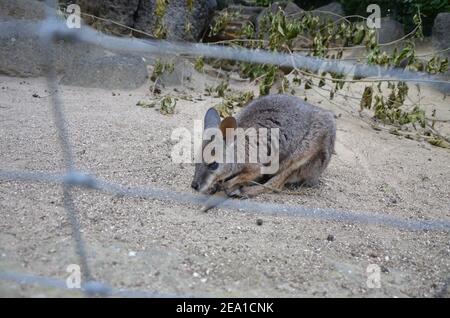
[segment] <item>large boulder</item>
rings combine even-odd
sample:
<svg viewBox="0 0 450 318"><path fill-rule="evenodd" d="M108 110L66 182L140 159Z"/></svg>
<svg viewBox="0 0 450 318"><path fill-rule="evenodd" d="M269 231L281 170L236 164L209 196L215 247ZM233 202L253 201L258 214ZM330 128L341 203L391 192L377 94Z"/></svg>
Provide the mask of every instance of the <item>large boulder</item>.
<svg viewBox="0 0 450 318"><path fill-rule="evenodd" d="M193 7L190 9L187 4L187 1L170 1L163 19L163 24L166 28L166 38L176 40L190 40L190 41L198 39L203 35L203 31L207 28L211 16L217 4L215 0L208 0L198 1L193 0Z"/></svg>
<svg viewBox="0 0 450 318"><path fill-rule="evenodd" d="M136 16L138 13L138 8L141 1L139 0L99 0L95 1L89 0L61 0L60 2L64 7L72 3L77 4L80 6L82 17L88 24L95 25L95 27L103 32L118 35L132 34L132 31L119 25L123 25L129 27L134 27ZM96 17L102 18L102 20L95 18ZM152 3L155 1L147 1Z"/></svg>
<svg viewBox="0 0 450 318"><path fill-rule="evenodd" d="M16 28L16 22L10 21L5 22L0 22L0 28L4 33L0 32L0 74L22 77L36 77L46 75L46 66L48 63L48 56L47 51L40 37L35 34L29 34L25 35ZM69 42L61 40L55 43L52 52L53 56L51 57L58 73L62 73L67 66L72 64L79 59L87 56L94 57L104 56L107 53L102 49L92 45L80 42ZM25 25L30 22L23 22Z"/></svg>
<svg viewBox="0 0 450 318"><path fill-rule="evenodd" d="M450 13L444 12L438 14L435 19L432 31L432 42L434 50L443 50L449 47L450 43ZM450 50L445 51L440 54L450 57Z"/></svg>
<svg viewBox="0 0 450 318"><path fill-rule="evenodd" d="M336 21L340 19L345 15L344 12L343 8L341 4L337 2L333 2L331 3L323 6L316 9L312 11L314 15L318 16L324 21L330 20L332 21Z"/></svg>
<svg viewBox="0 0 450 318"><path fill-rule="evenodd" d="M270 13L275 14L280 8L284 12L286 16L292 16L296 14L299 14L304 11L304 10L297 6L295 3L291 2L275 2L263 10L261 11L260 15L261 17Z"/></svg>
<svg viewBox="0 0 450 318"><path fill-rule="evenodd" d="M0 21L29 20L40 20L44 19L46 14L45 7L44 3L30 0L0 0Z"/></svg>
<svg viewBox="0 0 450 318"><path fill-rule="evenodd" d="M209 23L210 18L217 5L216 0L194 0L191 7L188 1L169 1L165 3L165 6L157 7L158 0L100 0L96 1L86 0L64 0L65 4L72 3L76 3L80 5L82 13L94 15L110 21L100 20L93 18L86 18L87 23L94 24L104 32L115 34L132 34L138 36L146 36L138 32L132 32L128 27L153 35L160 35L164 34L165 38L173 40L183 40L190 41L199 39L203 34L203 32ZM157 12L161 12L162 17L157 16ZM114 21L126 26L125 28Z"/></svg>
<svg viewBox="0 0 450 318"><path fill-rule="evenodd" d="M49 52L39 35L32 32L25 32L16 26L19 20L20 25L31 28L35 28L37 23L45 18L45 6L42 2L27 0L0 0L0 7L0 60L0 74L21 77L35 77L47 75L49 60L54 65L58 74L63 76L63 83L68 85L99 87L109 89L126 89L139 87L147 81L148 74L146 66L141 57L133 57L114 54L100 47L82 42L61 40L55 42L48 57Z"/></svg>
<svg viewBox="0 0 450 318"><path fill-rule="evenodd" d="M256 32L259 33L263 19L266 15L270 14L274 14L276 13L281 9L284 13L285 16L291 19L297 19L301 16L304 11L304 10L297 6L295 3L291 2L275 2L266 8L265 8L259 13L257 17L256 28Z"/></svg>
<svg viewBox="0 0 450 318"><path fill-rule="evenodd" d="M405 35L404 30L404 25L390 17L382 17L380 23L380 27L381 28L377 29L379 43L384 44L392 42L397 40L401 38Z"/></svg>
<svg viewBox="0 0 450 318"><path fill-rule="evenodd" d="M0 73L5 75L23 77L31 77L42 76L46 74L46 66L48 62L47 50L38 35L33 33L23 33L16 26L18 22L25 26L33 26L33 23L42 21L46 15L46 7L44 3L30 0L0 0L0 7L0 45ZM62 73L66 66L83 57L88 56L101 56L106 54L103 49L85 43L75 42L59 41L55 43L51 58L54 62L57 72Z"/></svg>
<svg viewBox="0 0 450 318"><path fill-rule="evenodd" d="M210 28L206 34L206 40L214 42L214 41L231 40L236 39L241 37L241 33L243 28L244 28L249 24L257 26L257 19L262 11L268 9L264 7L236 5L232 4L227 7L227 8L220 11L216 11L211 21L211 25L215 25L218 21L222 17L226 14L230 17L230 19L217 34L210 34Z"/></svg>

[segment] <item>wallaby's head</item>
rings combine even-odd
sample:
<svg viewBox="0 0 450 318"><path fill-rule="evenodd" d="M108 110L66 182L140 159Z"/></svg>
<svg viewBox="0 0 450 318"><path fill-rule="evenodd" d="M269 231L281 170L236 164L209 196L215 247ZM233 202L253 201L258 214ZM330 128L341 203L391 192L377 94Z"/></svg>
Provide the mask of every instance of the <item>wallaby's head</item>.
<svg viewBox="0 0 450 318"><path fill-rule="evenodd" d="M234 117L228 117L221 121L219 114L214 108L210 108L205 115L204 120L203 135L203 139L201 151L201 162L195 164L195 172L191 187L198 191L211 194L217 191L220 183L233 175L234 164L230 163L225 163L224 160L215 160L214 158L218 147L211 147L216 138L223 138L223 142L218 144L223 144L222 154L225 154L226 141L224 141L226 136L226 129L235 129L237 125Z"/></svg>

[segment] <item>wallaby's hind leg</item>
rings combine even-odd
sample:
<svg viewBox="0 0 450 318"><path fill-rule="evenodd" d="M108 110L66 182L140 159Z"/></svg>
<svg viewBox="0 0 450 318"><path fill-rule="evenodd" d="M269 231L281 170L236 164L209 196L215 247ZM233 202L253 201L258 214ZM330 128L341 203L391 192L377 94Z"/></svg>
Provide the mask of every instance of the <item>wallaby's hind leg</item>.
<svg viewBox="0 0 450 318"><path fill-rule="evenodd" d="M278 172L263 185L249 186L243 187L233 192L233 195L243 197L252 197L264 192L277 191L281 191L289 177L291 176L293 172L297 170L302 166L306 164L315 154L314 149L315 147L311 147L310 150L293 155L290 159L285 160L280 166Z"/></svg>
<svg viewBox="0 0 450 318"><path fill-rule="evenodd" d="M330 162L331 156L334 151L334 135L330 134L325 136L323 142L319 144L323 146L318 150L316 155L306 164L302 166L291 175L288 179L286 183L296 185L312 187L316 186L319 182L319 178Z"/></svg>
<svg viewBox="0 0 450 318"><path fill-rule="evenodd" d="M322 173L326 168L330 160L331 154L321 152L306 164L295 171L293 173L286 182L288 184L301 186L312 187L317 186L319 182L319 178Z"/></svg>

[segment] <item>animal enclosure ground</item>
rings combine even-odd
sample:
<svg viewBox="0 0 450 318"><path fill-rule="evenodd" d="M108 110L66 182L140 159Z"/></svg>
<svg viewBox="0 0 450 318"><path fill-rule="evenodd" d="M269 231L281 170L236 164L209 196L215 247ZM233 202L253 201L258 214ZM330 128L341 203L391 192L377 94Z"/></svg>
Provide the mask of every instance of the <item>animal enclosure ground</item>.
<svg viewBox="0 0 450 318"><path fill-rule="evenodd" d="M297 217L263 215L219 208L202 214L197 206L147 199L114 197L100 192L78 189L74 195L94 277L117 288L148 290L197 296L278 297L327 296L341 297L352 296L375 297L450 296L450 237L448 232L398 230L391 227L316 220ZM337 114L337 139L336 152L318 187L286 190L282 193L261 195L255 200L388 215L413 220L450 219L450 150L375 130L359 119L357 109L338 97L333 103L312 92L308 92L308 100ZM206 110L220 100L203 94L203 86L189 92L194 101L178 99L174 115L163 115L154 109L135 106L137 102L148 98L148 88L128 91L60 86L77 167L105 179L129 185L153 186L170 190L189 191L194 166L173 164L170 155L173 143L169 138L172 130L181 126L192 129L194 119L201 119ZM65 279L67 265L78 262L71 237L71 228L62 204L61 186L33 183L0 181L0 270L26 273ZM0 77L0 169L62 172L63 160L49 103L45 78L27 79ZM9 282L0 282L0 296L49 296L68 295L62 291L39 287L22 286ZM450 117L449 100L442 101L441 95L432 89L423 87L423 95L440 107L440 115ZM382 268L380 289L368 289L366 267L375 263ZM330 234L335 240L326 240Z"/></svg>

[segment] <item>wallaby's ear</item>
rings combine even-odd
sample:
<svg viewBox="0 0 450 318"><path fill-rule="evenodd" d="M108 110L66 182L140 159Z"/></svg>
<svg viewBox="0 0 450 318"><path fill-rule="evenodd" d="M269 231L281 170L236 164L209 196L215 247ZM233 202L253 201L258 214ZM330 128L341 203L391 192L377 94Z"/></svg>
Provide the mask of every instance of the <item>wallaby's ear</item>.
<svg viewBox="0 0 450 318"><path fill-rule="evenodd" d="M231 117L227 117L220 123L219 128L221 130L224 140L226 137L226 130L227 128L231 128L233 129L237 128L237 123L235 118L230 116Z"/></svg>
<svg viewBox="0 0 450 318"><path fill-rule="evenodd" d="M205 115L204 120L204 130L208 129L209 128L218 128L221 120L220 121L220 117L217 111L213 108L209 108Z"/></svg>

